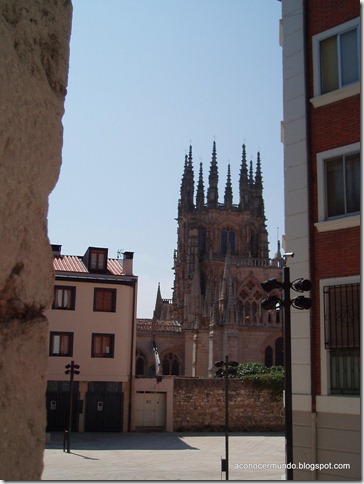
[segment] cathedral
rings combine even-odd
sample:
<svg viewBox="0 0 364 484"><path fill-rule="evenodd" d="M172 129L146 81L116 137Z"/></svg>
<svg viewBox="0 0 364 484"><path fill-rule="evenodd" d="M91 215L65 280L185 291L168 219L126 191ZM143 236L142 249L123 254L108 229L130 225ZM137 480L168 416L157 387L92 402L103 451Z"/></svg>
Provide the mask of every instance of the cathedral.
<svg viewBox="0 0 364 484"><path fill-rule="evenodd" d="M240 363L258 362L269 366L283 364L283 343L280 310L262 311L260 301L266 296L259 283L270 278L281 279L282 261L279 246L275 258L270 259L264 205L261 160L258 152L255 169L251 160L248 167L245 144L243 145L239 181L239 202L234 204L230 168L228 164L224 195L219 200L219 175L216 145L214 141L206 191L202 163L200 163L196 186L191 145L185 159L178 205L177 249L174 254L174 283L172 300L163 299L159 285L153 318L148 320L138 320L136 371L137 376L154 376L160 374L170 374L201 377L213 376L216 370L215 362L227 357Z"/></svg>

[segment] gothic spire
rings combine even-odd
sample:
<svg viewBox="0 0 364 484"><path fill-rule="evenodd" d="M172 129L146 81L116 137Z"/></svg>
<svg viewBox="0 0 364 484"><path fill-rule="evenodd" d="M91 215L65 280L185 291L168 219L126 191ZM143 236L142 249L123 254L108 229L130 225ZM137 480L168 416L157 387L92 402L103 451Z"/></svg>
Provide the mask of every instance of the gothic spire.
<svg viewBox="0 0 364 484"><path fill-rule="evenodd" d="M261 167L260 152L258 152L257 155L257 161L255 179L255 184L256 188L262 188L262 178Z"/></svg>
<svg viewBox="0 0 364 484"><path fill-rule="evenodd" d="M246 148L244 143L242 149L242 160L241 165L239 185L240 205L241 210L248 210L249 199L248 194L249 194L248 171L246 156Z"/></svg>
<svg viewBox="0 0 364 484"><path fill-rule="evenodd" d="M216 147L216 143L214 140L213 145L212 158L210 166L209 181L209 185L207 193L207 203L209 208L217 208L218 202L218 171L217 162Z"/></svg>
<svg viewBox="0 0 364 484"><path fill-rule="evenodd" d="M230 209L232 206L233 197L232 190L231 178L230 167L230 163L228 166L227 180L225 190L224 202L225 208Z"/></svg>
<svg viewBox="0 0 364 484"><path fill-rule="evenodd" d="M252 160L250 160L249 177L249 185L252 186L253 186L254 182L253 169L253 164Z"/></svg>
<svg viewBox="0 0 364 484"><path fill-rule="evenodd" d="M200 210L204 208L204 191L203 176L203 172L202 163L200 163L199 177L197 189L196 200L196 210Z"/></svg>
<svg viewBox="0 0 364 484"><path fill-rule="evenodd" d="M161 315L162 298L161 296L160 283L158 283L158 286L156 300L155 307L153 315L154 320L155 319L160 319Z"/></svg>
<svg viewBox="0 0 364 484"><path fill-rule="evenodd" d="M185 155L184 173L182 177L181 188L180 209L183 211L193 211L194 207L193 194L194 196L194 175L192 161L192 145L189 148L189 156Z"/></svg>
<svg viewBox="0 0 364 484"><path fill-rule="evenodd" d="M254 188L254 209L255 215L259 216L264 217L264 211L263 188L262 176L261 165L260 154L258 151L257 156L257 160L255 177Z"/></svg>

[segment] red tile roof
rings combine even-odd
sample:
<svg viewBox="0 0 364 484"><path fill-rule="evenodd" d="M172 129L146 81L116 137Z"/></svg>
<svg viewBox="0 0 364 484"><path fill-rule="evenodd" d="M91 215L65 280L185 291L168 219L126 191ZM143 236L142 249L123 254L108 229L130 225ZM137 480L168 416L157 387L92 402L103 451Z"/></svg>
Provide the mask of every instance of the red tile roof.
<svg viewBox="0 0 364 484"><path fill-rule="evenodd" d="M63 255L61 256L55 256L53 260L53 266L55 271L66 272L85 273L89 273L89 272L86 266L82 261L82 257L76 256ZM123 268L121 264L118 259L108 259L107 266L109 276L110 275L123 275Z"/></svg>
<svg viewBox="0 0 364 484"><path fill-rule="evenodd" d="M118 259L108 259L107 266L108 271L113 275L122 275L123 273L123 268L121 264Z"/></svg>
<svg viewBox="0 0 364 484"><path fill-rule="evenodd" d="M79 257L75 256L70 256L64 255L66 256L56 256L53 260L53 264L54 270L59 271L68 272L87 273L88 271L85 265Z"/></svg>

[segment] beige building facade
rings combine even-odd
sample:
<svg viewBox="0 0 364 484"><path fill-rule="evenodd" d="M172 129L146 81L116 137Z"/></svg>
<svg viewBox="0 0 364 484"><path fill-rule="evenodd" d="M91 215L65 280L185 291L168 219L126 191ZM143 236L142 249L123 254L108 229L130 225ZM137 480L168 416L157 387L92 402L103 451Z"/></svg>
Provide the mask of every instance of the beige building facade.
<svg viewBox="0 0 364 484"><path fill-rule="evenodd" d="M69 400L70 376L65 374L65 366L73 361L80 367L79 374L74 376L74 400L73 429L81 431L126 431L132 428L133 387L135 362L137 278L133 273L133 253L125 251L123 260L110 259L106 248L89 247L83 256L70 256L61 254L61 246L52 245L55 275L53 304L45 313L49 323L49 345L47 399L47 427L49 431L67 429Z"/></svg>

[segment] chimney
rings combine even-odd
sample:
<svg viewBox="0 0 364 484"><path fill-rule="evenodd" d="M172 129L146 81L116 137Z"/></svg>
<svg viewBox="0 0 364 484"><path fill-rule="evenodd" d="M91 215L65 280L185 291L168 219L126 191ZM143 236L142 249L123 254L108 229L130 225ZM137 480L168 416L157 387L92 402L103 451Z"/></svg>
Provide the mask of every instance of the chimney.
<svg viewBox="0 0 364 484"><path fill-rule="evenodd" d="M55 244L51 244L52 253L54 257L60 257L61 255L61 249L62 245Z"/></svg>
<svg viewBox="0 0 364 484"><path fill-rule="evenodd" d="M133 260L134 252L124 252L123 255L123 274L126 275L133 275Z"/></svg>

